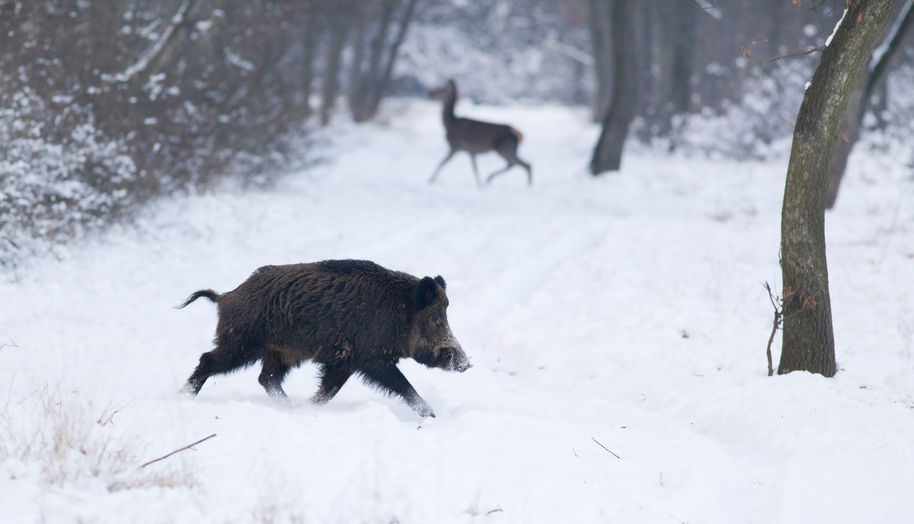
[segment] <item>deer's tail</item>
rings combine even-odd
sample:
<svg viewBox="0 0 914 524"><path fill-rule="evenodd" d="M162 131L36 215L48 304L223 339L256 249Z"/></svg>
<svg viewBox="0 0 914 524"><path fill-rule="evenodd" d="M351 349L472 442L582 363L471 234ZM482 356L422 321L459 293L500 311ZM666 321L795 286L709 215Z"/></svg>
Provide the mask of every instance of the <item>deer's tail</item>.
<svg viewBox="0 0 914 524"><path fill-rule="evenodd" d="M515 135L518 141L518 144L522 142L524 137L522 133L518 130L516 128L510 127L510 131Z"/></svg>
<svg viewBox="0 0 914 524"><path fill-rule="evenodd" d="M199 298L204 297L214 302L218 302L219 299L222 295L219 294L210 289L206 289L202 290L195 291L182 305L177 306L177 310L183 308L193 302Z"/></svg>

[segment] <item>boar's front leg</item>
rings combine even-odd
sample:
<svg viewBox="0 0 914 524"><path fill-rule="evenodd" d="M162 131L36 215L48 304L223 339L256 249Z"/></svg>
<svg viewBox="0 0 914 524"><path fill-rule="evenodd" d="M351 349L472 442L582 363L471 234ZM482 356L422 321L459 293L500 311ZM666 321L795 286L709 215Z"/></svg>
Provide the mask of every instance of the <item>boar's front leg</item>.
<svg viewBox="0 0 914 524"><path fill-rule="evenodd" d="M318 391L312 398L312 402L319 404L324 404L334 397L351 375L352 371L347 366L336 364L322 364L320 369L321 383Z"/></svg>
<svg viewBox="0 0 914 524"><path fill-rule="evenodd" d="M378 360L372 360L363 364L359 370L367 382L377 386L387 392L401 396L407 404L423 417L435 417L433 410L419 395L393 362Z"/></svg>

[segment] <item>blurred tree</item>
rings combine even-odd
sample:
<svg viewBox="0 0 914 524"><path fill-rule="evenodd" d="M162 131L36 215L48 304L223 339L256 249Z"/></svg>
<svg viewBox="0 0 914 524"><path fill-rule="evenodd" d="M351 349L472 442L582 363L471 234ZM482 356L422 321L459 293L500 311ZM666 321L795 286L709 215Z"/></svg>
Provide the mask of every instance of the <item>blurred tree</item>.
<svg viewBox="0 0 914 524"><path fill-rule="evenodd" d="M328 41L325 51L325 58L321 101L320 120L322 125L327 125L339 93L339 79L342 60L342 55L350 25L353 19L353 12L359 10L358 5L348 0L337 3L328 8L325 13L325 19ZM357 32L361 32L362 28L357 26Z"/></svg>
<svg viewBox="0 0 914 524"><path fill-rule="evenodd" d="M692 89L691 82L694 65L694 57L696 45L696 30L699 9L692 0L676 0L673 21L673 52L671 86L674 113L678 114L690 112L692 105Z"/></svg>
<svg viewBox="0 0 914 524"><path fill-rule="evenodd" d="M630 125L636 114L638 95L638 82L637 53L635 35L635 0L615 0L612 7L610 22L606 24L611 34L613 72L612 77L612 96L607 110L602 121L602 131L593 152L590 168L591 173L596 176L608 171L619 170L623 147Z"/></svg>
<svg viewBox="0 0 914 524"><path fill-rule="evenodd" d="M886 80L891 70L890 65L903 49L902 43L914 24L914 2L908 1L904 5L883 44L876 50L850 98L847 108L841 121L839 139L832 157L828 185L825 197L825 207L830 210L835 204L838 193L846 168L848 159L853 148L860 136L864 118L872 100L880 93L885 93ZM884 104L885 95L879 98Z"/></svg>
<svg viewBox="0 0 914 524"><path fill-rule="evenodd" d="M820 62L807 89L796 120L784 194L781 229L781 264L783 276L783 341L778 374L804 370L830 377L836 373L836 368L824 230L824 196L828 180L829 166L838 136L839 124L850 97L888 20L895 0L848 0L844 16L824 49Z"/></svg>
<svg viewBox="0 0 914 524"><path fill-rule="evenodd" d="M601 122L606 114L610 105L612 89L612 72L613 62L611 53L613 48L611 40L612 33L609 27L611 16L610 3L603 0L588 0L588 24L593 57L593 62L595 81L595 93L592 112L594 122Z"/></svg>
<svg viewBox="0 0 914 524"><path fill-rule="evenodd" d="M364 44L361 35L356 41L358 47L354 48L349 99L353 119L358 123L371 119L377 112L380 102L388 90L394 65L400 48L405 38L415 10L417 0L381 0L379 5L364 3L362 9L368 9L369 20L378 20L368 49L361 49ZM361 59L367 56L367 64ZM366 20L363 15L359 20ZM379 14L373 11L379 9Z"/></svg>

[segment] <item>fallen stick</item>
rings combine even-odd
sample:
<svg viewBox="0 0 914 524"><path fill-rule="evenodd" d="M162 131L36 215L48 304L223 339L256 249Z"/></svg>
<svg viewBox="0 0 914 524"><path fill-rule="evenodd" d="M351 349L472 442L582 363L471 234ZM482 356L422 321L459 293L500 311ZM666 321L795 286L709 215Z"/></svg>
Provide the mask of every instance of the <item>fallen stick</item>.
<svg viewBox="0 0 914 524"><path fill-rule="evenodd" d="M593 437L591 437L594 442L606 451L611 454L616 458L621 460L621 457L609 449Z"/></svg>
<svg viewBox="0 0 914 524"><path fill-rule="evenodd" d="M166 459L175 454L185 450L190 449L194 446L203 442L216 436L216 434L212 434L204 438L193 443L183 447L175 450L163 456L150 461L140 466L142 469L156 462Z"/></svg>

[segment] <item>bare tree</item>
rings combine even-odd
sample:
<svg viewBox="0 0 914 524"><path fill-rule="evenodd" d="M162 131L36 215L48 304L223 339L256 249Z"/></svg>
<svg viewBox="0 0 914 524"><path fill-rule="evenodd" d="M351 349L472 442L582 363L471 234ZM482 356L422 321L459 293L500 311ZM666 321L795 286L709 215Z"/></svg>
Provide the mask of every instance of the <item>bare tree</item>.
<svg viewBox="0 0 914 524"><path fill-rule="evenodd" d="M610 25L612 36L613 71L612 96L609 107L603 118L601 134L595 147L590 165L591 173L596 176L608 171L620 169L623 146L636 111L638 94L638 73L636 57L637 53L635 35L634 0L616 0L613 5Z"/></svg>
<svg viewBox="0 0 914 524"><path fill-rule="evenodd" d="M863 120L871 101L880 90L884 89L892 62L903 50L903 42L907 33L914 27L914 2L907 2L902 9L895 23L881 46L877 49L851 97L840 126L840 139L833 153L825 204L826 208L832 208L835 204L842 179L845 173L848 159L853 148L860 136Z"/></svg>
<svg viewBox="0 0 914 524"><path fill-rule="evenodd" d="M781 229L781 264L783 276L783 342L778 374L804 370L830 377L836 373L836 367L824 230L824 196L828 178L828 169L838 136L839 125L848 101L887 21L895 0L848 0L844 16L827 44L800 108L795 127L784 193Z"/></svg>
<svg viewBox="0 0 914 524"><path fill-rule="evenodd" d="M400 47L404 40L415 10L417 0L381 0L374 35L370 42L366 64L362 60L364 50L360 47L355 47L354 56L359 60L353 60L350 90L350 110L355 121L362 122L371 119L377 112L380 102L389 87L394 64ZM364 46L360 37L356 43Z"/></svg>
<svg viewBox="0 0 914 524"><path fill-rule="evenodd" d="M612 69L613 65L611 37L612 33L609 28L611 16L609 3L602 0L588 0L588 26L593 54L594 74L596 79L595 92L592 115L595 122L601 122L609 108L612 91Z"/></svg>
<svg viewBox="0 0 914 524"><path fill-rule="evenodd" d="M674 113L685 113L690 112L692 95L691 79L694 66L694 54L696 35L696 30L699 8L690 0L677 0L674 19L673 54L672 75L671 82Z"/></svg>
<svg viewBox="0 0 914 524"><path fill-rule="evenodd" d="M326 14L327 30L329 41L325 50L325 57L321 98L320 119L322 125L328 124L339 90L339 79L342 56L351 19L352 7L344 3L330 8Z"/></svg>

